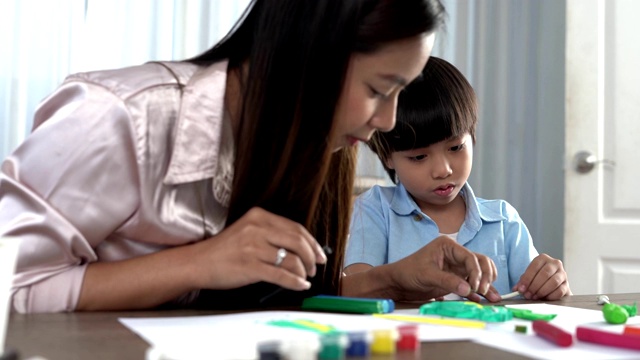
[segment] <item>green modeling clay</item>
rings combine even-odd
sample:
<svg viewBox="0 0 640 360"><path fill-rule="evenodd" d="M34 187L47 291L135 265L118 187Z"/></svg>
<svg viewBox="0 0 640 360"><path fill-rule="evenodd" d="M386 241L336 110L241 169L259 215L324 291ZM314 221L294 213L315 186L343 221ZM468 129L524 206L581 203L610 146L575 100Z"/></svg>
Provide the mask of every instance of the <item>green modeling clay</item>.
<svg viewBox="0 0 640 360"><path fill-rule="evenodd" d="M636 316L637 312L637 304L635 303L632 305L620 305L628 311L629 317L631 317Z"/></svg>
<svg viewBox="0 0 640 360"><path fill-rule="evenodd" d="M543 314L533 313L531 310L511 308L507 308L513 315L513 317L521 319L534 321L537 320L549 321L555 318L558 314Z"/></svg>
<svg viewBox="0 0 640 360"><path fill-rule="evenodd" d="M629 313L625 307L620 305L611 303L608 303L603 306L602 310L605 320L610 324L625 324L629 316Z"/></svg>
<svg viewBox="0 0 640 360"><path fill-rule="evenodd" d="M472 319L489 322L503 322L512 319L513 315L507 308L500 306L481 305L477 303L466 301L437 301L422 305L420 308L420 314L433 314L448 317Z"/></svg>

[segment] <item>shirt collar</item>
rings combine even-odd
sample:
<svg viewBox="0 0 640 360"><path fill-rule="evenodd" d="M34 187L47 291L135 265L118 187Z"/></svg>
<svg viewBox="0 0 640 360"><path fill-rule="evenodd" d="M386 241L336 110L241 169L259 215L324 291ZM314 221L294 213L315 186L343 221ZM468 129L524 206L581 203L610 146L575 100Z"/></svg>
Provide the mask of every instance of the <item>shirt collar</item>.
<svg viewBox="0 0 640 360"><path fill-rule="evenodd" d="M482 224L482 220L488 222L494 222L506 220L506 218L501 214L485 206L481 206L478 202L469 184L466 182L461 191L467 207L465 223L466 221L473 227L479 228ZM415 213L422 213L419 207L402 184L398 183L395 189L393 197L390 203L390 209L400 216L406 216Z"/></svg>
<svg viewBox="0 0 640 360"><path fill-rule="evenodd" d="M482 221L487 222L497 222L507 220L501 213L479 203L472 189L468 183L465 183L461 192L465 201L467 209L466 214L465 223L472 228L480 230L479 229L482 225Z"/></svg>
<svg viewBox="0 0 640 360"><path fill-rule="evenodd" d="M170 163L164 179L164 184L176 184L197 181L213 177L217 169L224 115L224 99L226 87L227 67L227 61L221 61L206 67L199 67L193 72L185 72L183 63L164 63L175 72L181 84L185 84L183 90Z"/></svg>
<svg viewBox="0 0 640 360"><path fill-rule="evenodd" d="M421 212L418 206L402 184L403 183L398 183L395 188L394 194L390 204L390 208L398 215L404 216L409 215L415 212L421 213Z"/></svg>

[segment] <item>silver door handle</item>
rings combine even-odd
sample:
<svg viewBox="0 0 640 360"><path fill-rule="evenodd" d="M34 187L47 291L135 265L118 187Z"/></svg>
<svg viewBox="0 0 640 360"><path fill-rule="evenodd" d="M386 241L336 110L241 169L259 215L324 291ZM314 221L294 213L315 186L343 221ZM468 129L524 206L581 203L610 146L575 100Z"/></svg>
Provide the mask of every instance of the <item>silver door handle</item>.
<svg viewBox="0 0 640 360"><path fill-rule="evenodd" d="M606 159L599 159L591 153L587 151L580 151L575 154L573 164L574 162L574 168L577 172L582 173L588 173L594 168L596 164L600 163L611 166L615 166L615 161Z"/></svg>

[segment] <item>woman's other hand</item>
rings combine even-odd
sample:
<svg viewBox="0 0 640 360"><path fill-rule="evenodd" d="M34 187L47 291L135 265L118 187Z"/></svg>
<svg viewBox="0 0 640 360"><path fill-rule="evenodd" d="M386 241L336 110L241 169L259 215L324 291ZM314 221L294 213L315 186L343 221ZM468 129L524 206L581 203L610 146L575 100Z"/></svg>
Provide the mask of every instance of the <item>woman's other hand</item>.
<svg viewBox="0 0 640 360"><path fill-rule="evenodd" d="M327 260L323 250L311 234L301 224L269 212L256 206L231 225L215 236L205 241L194 244L198 248L197 266L202 273L200 287L212 289L230 289L262 281L272 283L291 290L307 290L311 285L307 278L316 276L316 264L324 264Z"/></svg>
<svg viewBox="0 0 640 360"><path fill-rule="evenodd" d="M345 269L346 276L343 280L342 294L349 296L372 297L387 297L400 301L426 301L439 298L451 292L474 301L480 301L482 296L493 302L500 301L500 296L491 285L497 276L497 271L494 263L489 257L471 252L448 237L442 236L437 238L413 254L394 263L374 267L364 264L353 264Z"/></svg>
<svg viewBox="0 0 640 360"><path fill-rule="evenodd" d="M471 252L448 237L440 236L412 255L398 262L401 267L399 274L404 274L399 277L411 283L410 287L430 289L434 297L440 297L452 292L473 301L481 301L480 294L490 301L499 301L499 295L491 285L497 277L497 271L494 263L490 258L481 254Z"/></svg>

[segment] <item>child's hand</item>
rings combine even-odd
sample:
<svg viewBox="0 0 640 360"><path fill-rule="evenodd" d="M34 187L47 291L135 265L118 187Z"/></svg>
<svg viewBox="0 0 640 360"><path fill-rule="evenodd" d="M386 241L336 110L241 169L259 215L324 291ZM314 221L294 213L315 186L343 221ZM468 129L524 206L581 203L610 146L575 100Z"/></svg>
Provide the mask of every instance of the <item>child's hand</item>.
<svg viewBox="0 0 640 360"><path fill-rule="evenodd" d="M525 272L521 277L518 283L514 286L513 290L518 291L527 299L540 300L540 299L551 300L557 300L567 295L571 295L567 275L560 260L553 258L546 254L540 254L532 261Z"/></svg>

